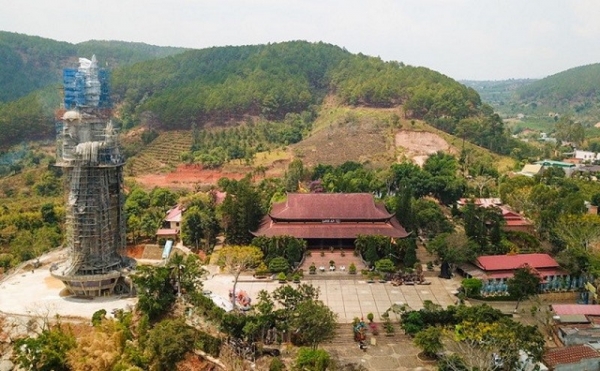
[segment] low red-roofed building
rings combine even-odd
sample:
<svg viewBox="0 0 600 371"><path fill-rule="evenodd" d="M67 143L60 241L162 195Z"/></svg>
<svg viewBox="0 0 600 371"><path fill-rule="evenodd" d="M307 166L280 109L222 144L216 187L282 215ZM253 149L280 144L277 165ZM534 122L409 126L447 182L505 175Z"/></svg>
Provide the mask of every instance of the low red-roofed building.
<svg viewBox="0 0 600 371"><path fill-rule="evenodd" d="M286 201L273 204L271 212L263 219L257 231L251 232L256 236L265 236L269 237L287 235L306 240L309 247L347 246L353 246L357 235L382 235L395 239L408 237L408 233L399 223L393 214L388 213L383 204L375 202L372 195L367 193L312 193L306 194L292 193L287 196Z"/></svg>
<svg viewBox="0 0 600 371"><path fill-rule="evenodd" d="M552 349L546 352L543 358L544 364L552 371L600 371L600 354L591 345L575 345L566 347Z"/></svg>
<svg viewBox="0 0 600 371"><path fill-rule="evenodd" d="M505 293L507 290L507 281L514 276L514 270L524 267L529 267L541 278L540 291L551 291L573 289L580 288L583 284L582 278L572 278L567 271L561 268L554 258L547 254L539 253L532 254L498 255L479 256L473 263L462 264L458 266L458 272L470 278L477 278L482 280L484 284L482 290L483 295L490 294Z"/></svg>

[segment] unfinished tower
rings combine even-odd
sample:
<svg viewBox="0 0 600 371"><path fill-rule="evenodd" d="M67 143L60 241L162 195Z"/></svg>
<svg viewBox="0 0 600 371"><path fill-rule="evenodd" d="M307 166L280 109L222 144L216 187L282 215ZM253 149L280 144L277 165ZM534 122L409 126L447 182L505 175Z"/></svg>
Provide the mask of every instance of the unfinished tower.
<svg viewBox="0 0 600 371"><path fill-rule="evenodd" d="M133 264L133 260L121 255L125 248L125 218L123 212L124 199L122 174L124 159L119 150L118 133L110 120L111 115L107 71L98 68L95 56L91 60L79 58L79 69L65 69L63 74L65 111L57 130L57 166L62 168L65 176L66 210L66 237L65 244L69 252L69 259L63 266L55 267L52 274L63 282L74 295L100 296L126 292L131 286L124 281Z"/></svg>

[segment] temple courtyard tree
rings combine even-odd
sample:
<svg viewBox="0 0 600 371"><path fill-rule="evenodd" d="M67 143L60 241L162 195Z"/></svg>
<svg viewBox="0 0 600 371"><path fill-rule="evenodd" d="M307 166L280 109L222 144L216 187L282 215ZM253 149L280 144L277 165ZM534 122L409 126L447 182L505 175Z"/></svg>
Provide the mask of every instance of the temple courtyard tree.
<svg viewBox="0 0 600 371"><path fill-rule="evenodd" d="M236 288L239 277L242 273L257 266L262 261L263 255L262 251L258 247L252 246L227 246L219 250L218 264L220 268L226 271L234 276L234 280L231 299L235 310L236 305L235 300Z"/></svg>

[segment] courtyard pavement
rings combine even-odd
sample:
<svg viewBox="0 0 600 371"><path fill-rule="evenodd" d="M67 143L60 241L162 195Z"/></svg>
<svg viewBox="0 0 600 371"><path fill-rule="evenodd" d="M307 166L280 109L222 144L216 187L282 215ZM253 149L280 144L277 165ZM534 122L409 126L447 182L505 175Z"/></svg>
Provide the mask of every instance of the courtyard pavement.
<svg viewBox="0 0 600 371"><path fill-rule="evenodd" d="M322 275L332 275L322 279L318 276L302 281L311 284L320 290L319 298L337 314L339 323L350 323L356 317L366 317L368 313L373 313L376 319L394 304L405 304L416 310L423 308L423 301L427 300L445 307L456 304L457 298L454 294L460 286L460 280L456 278L448 280L439 278L431 273L426 279L431 285L409 285L393 286L390 282L382 283L368 283L361 276L341 275L331 272L327 272ZM283 285L276 281L257 279L241 276L235 291L245 290L254 303L260 290L265 290L270 292ZM231 275L218 274L204 282L204 289L228 299L229 293L233 286L233 279ZM288 283L293 286L298 284Z"/></svg>

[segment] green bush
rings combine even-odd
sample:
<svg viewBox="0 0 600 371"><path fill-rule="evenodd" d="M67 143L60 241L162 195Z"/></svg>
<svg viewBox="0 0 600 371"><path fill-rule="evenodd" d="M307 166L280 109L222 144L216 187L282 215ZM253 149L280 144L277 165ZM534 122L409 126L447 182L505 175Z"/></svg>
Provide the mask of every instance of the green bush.
<svg viewBox="0 0 600 371"><path fill-rule="evenodd" d="M287 279L287 277L285 273L281 272L277 275L277 280L281 282L285 282Z"/></svg>
<svg viewBox="0 0 600 371"><path fill-rule="evenodd" d="M221 340L205 332L199 331L197 337L195 345L197 348L214 357L218 357L220 352L221 344Z"/></svg>
<svg viewBox="0 0 600 371"><path fill-rule="evenodd" d="M391 259L380 259L382 260L378 260L375 264L376 270L380 272L385 272L387 273L394 272L396 269L395 265Z"/></svg>
<svg viewBox="0 0 600 371"><path fill-rule="evenodd" d="M483 287L483 283L480 279L474 278L467 278L462 280L462 287L464 290L466 296L468 297L479 296L482 288Z"/></svg>
<svg viewBox="0 0 600 371"><path fill-rule="evenodd" d="M302 347L299 351L296 359L295 366L298 370L325 371L332 365L332 361L328 352L322 349L312 349Z"/></svg>
<svg viewBox="0 0 600 371"><path fill-rule="evenodd" d="M281 257L274 257L269 263L269 269L272 273L287 272L289 269L289 264L287 260L285 258Z"/></svg>
<svg viewBox="0 0 600 371"><path fill-rule="evenodd" d="M286 369L285 365L281 360L280 358L276 357L274 357L271 361L270 365L269 366L269 371L285 371Z"/></svg>

